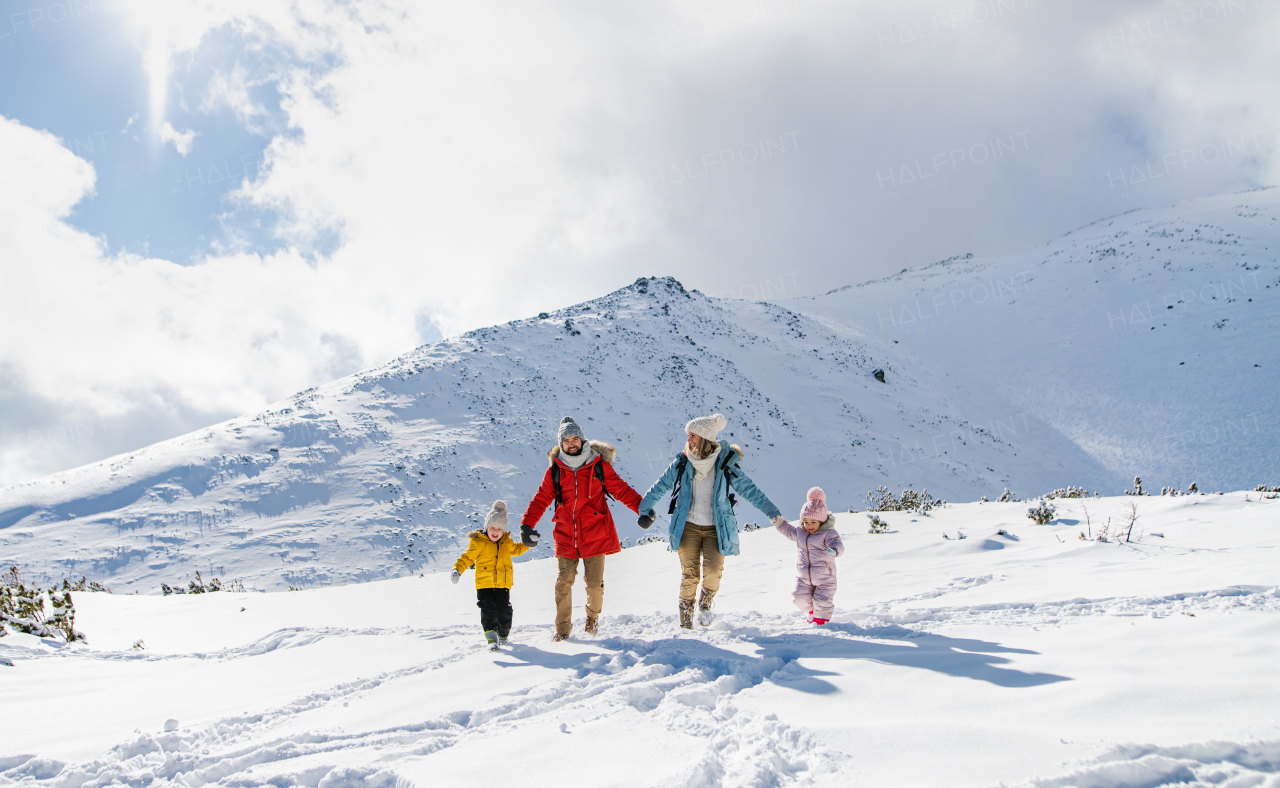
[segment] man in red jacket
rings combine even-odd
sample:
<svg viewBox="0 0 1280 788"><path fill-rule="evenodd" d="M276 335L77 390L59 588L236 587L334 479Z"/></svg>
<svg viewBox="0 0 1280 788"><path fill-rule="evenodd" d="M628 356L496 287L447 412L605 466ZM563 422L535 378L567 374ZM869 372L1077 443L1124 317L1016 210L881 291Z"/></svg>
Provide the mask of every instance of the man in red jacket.
<svg viewBox="0 0 1280 788"><path fill-rule="evenodd" d="M585 633L596 636L602 606L605 555L620 553L621 545L608 506L606 494L611 495L637 514L641 496L616 474L612 466L616 453L612 446L600 441L586 441L578 424L570 417L565 417L559 427L557 444L549 453L549 467L537 492L521 519L522 537L528 537L550 504L555 504L553 534L559 572L555 586L556 624L555 642L566 639L571 631L572 589L581 559L587 592Z"/></svg>

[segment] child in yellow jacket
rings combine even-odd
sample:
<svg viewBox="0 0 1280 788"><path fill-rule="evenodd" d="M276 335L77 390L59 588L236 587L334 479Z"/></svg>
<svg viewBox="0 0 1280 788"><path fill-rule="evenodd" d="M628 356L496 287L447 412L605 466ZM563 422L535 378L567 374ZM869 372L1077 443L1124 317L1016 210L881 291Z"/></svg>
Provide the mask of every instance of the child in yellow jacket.
<svg viewBox="0 0 1280 788"><path fill-rule="evenodd" d="M467 569L474 566L478 605L481 611L481 622L486 638L493 650L506 643L512 623L513 615L509 594L514 578L512 557L520 555L537 545L538 535L532 531L524 542L516 543L507 530L507 506L500 500L494 503L484 522L484 527L471 534L469 547L456 562L450 579L456 584Z"/></svg>

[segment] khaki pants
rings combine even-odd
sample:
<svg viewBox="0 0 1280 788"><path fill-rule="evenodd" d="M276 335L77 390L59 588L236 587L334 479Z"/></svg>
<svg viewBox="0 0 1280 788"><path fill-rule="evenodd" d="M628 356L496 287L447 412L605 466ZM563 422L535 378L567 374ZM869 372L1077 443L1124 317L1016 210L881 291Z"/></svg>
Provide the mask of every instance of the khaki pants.
<svg viewBox="0 0 1280 788"><path fill-rule="evenodd" d="M702 526L686 522L679 544L678 553L682 569L682 578L680 590L680 599L692 602L694 600L701 573L701 580L704 591L713 594L718 592L723 572L724 558L718 548L718 541L715 526Z"/></svg>
<svg viewBox="0 0 1280 788"><path fill-rule="evenodd" d="M567 636L571 631L572 609L572 588L576 580L579 560L583 565L587 599L586 612L588 616L598 617L601 612L603 599L605 555L586 558L557 558L559 572L555 586L556 622L556 633Z"/></svg>

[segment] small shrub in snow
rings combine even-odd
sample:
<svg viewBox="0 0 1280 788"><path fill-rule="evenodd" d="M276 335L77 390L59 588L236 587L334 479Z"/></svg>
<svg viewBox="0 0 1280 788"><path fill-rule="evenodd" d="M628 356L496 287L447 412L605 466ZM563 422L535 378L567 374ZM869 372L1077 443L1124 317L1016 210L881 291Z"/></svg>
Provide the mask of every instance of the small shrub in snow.
<svg viewBox="0 0 1280 788"><path fill-rule="evenodd" d="M1142 481L1140 477L1135 476L1134 481L1134 490L1126 490L1124 494L1131 496L1138 496L1149 495L1142 489Z"/></svg>
<svg viewBox="0 0 1280 788"><path fill-rule="evenodd" d="M925 515L932 509L945 505L945 500L934 499L927 489L919 493L909 489L903 490L900 497L896 498L885 486L880 486L873 492L867 493L868 511L873 512L898 511L910 511Z"/></svg>
<svg viewBox="0 0 1280 788"><path fill-rule="evenodd" d="M1129 502L1128 507L1128 514L1129 520L1126 531L1125 542L1128 543L1131 541L1133 527L1136 523L1138 519L1138 514L1136 510L1136 504L1132 502Z"/></svg>
<svg viewBox="0 0 1280 788"><path fill-rule="evenodd" d="M761 526L755 523L748 523L741 529L745 532L748 532L760 530Z"/></svg>
<svg viewBox="0 0 1280 788"><path fill-rule="evenodd" d="M658 536L646 536L637 541L637 546L658 542L663 542L667 541L664 537Z"/></svg>
<svg viewBox="0 0 1280 788"><path fill-rule="evenodd" d="M1042 498L1047 500L1058 499L1074 499L1090 497L1090 493L1082 487L1069 486L1066 488L1060 488L1053 491L1042 496Z"/></svg>
<svg viewBox="0 0 1280 788"><path fill-rule="evenodd" d="M171 587L167 584L161 583L162 595L167 596L173 594L197 594L217 592L224 590L242 592L246 591L241 579L236 579L225 585L217 578L213 578L206 583L202 579L200 571L196 571L194 580L189 581L185 589L180 586Z"/></svg>
<svg viewBox="0 0 1280 788"><path fill-rule="evenodd" d="M1103 542L1108 542L1109 540L1111 525L1111 521L1108 517L1106 522L1100 529L1094 541Z"/></svg>
<svg viewBox="0 0 1280 788"><path fill-rule="evenodd" d="M888 524L884 521L876 514L868 514L870 525L869 533L876 534L883 534L888 533L889 528Z"/></svg>
<svg viewBox="0 0 1280 788"><path fill-rule="evenodd" d="M64 580L61 587L54 586L44 590L35 585L27 585L22 579L17 567L10 567L9 571L0 576L0 636L4 635L8 627L19 632L44 638L59 639L67 642L84 641L84 635L74 629L75 611L71 596L71 582Z"/></svg>
<svg viewBox="0 0 1280 788"><path fill-rule="evenodd" d="M997 500L997 502L1019 502L1019 499L1006 487L1002 495Z"/></svg>
<svg viewBox="0 0 1280 788"><path fill-rule="evenodd" d="M872 512L887 511L895 511L900 510L897 500L887 487L882 485L877 488L874 492L868 492L866 498L868 505L868 510Z"/></svg>
<svg viewBox="0 0 1280 788"><path fill-rule="evenodd" d="M1257 492L1268 493L1280 493L1280 486L1274 486L1259 485L1253 490Z"/></svg>
<svg viewBox="0 0 1280 788"><path fill-rule="evenodd" d="M917 493L909 489L902 492L900 500L900 506L903 511L913 511L926 516L931 509L940 506L945 505L945 501L935 500L927 490Z"/></svg>
<svg viewBox="0 0 1280 788"><path fill-rule="evenodd" d="M1045 500L1041 500L1037 507L1027 509L1027 517L1039 525L1046 525L1054 519L1056 512L1056 508Z"/></svg>

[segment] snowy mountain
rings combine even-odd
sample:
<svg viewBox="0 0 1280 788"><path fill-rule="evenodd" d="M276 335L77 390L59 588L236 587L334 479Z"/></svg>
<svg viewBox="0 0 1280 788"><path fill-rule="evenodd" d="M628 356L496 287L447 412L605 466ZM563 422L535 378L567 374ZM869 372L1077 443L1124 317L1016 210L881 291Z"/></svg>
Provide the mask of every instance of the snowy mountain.
<svg viewBox="0 0 1280 788"><path fill-rule="evenodd" d="M647 544L610 558L600 637L584 636L581 584L572 638L552 643L554 561L534 561L515 567L513 645L496 653L485 651L470 574L456 587L442 573L291 593L219 593L179 597L76 593L77 624L89 641L69 646L14 633L0 640L0 696L4 699L0 786L465 786L866 786L977 788L992 786L1274 786L1280 757L1280 658L1280 584L1274 547L1280 500L1252 492L1221 495L1060 500L1058 521L1037 527L1025 518L1026 504L960 503L924 516L886 513L890 534L868 535L865 515L835 516L845 543L833 622L815 628L791 604L796 547L771 528L742 535L742 555L729 559L712 627L680 631L675 614L680 565L661 545ZM1095 540L1107 521L1125 523L1130 502L1139 512L1132 542Z"/></svg>
<svg viewBox="0 0 1280 788"><path fill-rule="evenodd" d="M40 580L86 575L120 588L153 592L201 573L264 588L303 587L417 574L443 567L492 500L503 497L518 515L538 486L559 417L574 414L589 436L615 444L621 476L643 493L675 453L687 418L719 410L729 418L728 438L746 448L744 467L785 512L799 509L805 488L820 483L836 508L862 507L866 493L879 485L924 489L951 501L998 495L1006 485L1024 497L1071 484L1116 494L1140 474L1148 487L1248 488L1276 480L1277 297L1280 291L1280 194L1268 189L1195 201L1100 221L1024 255L990 261L964 256L817 297L769 303L707 297L670 278L646 278L597 300L424 346L381 367L303 392L266 410L107 460L0 490L0 558ZM634 542L642 533L629 513L614 505L622 536ZM762 519L744 503L740 520ZM547 545L527 557L550 555Z"/></svg>

